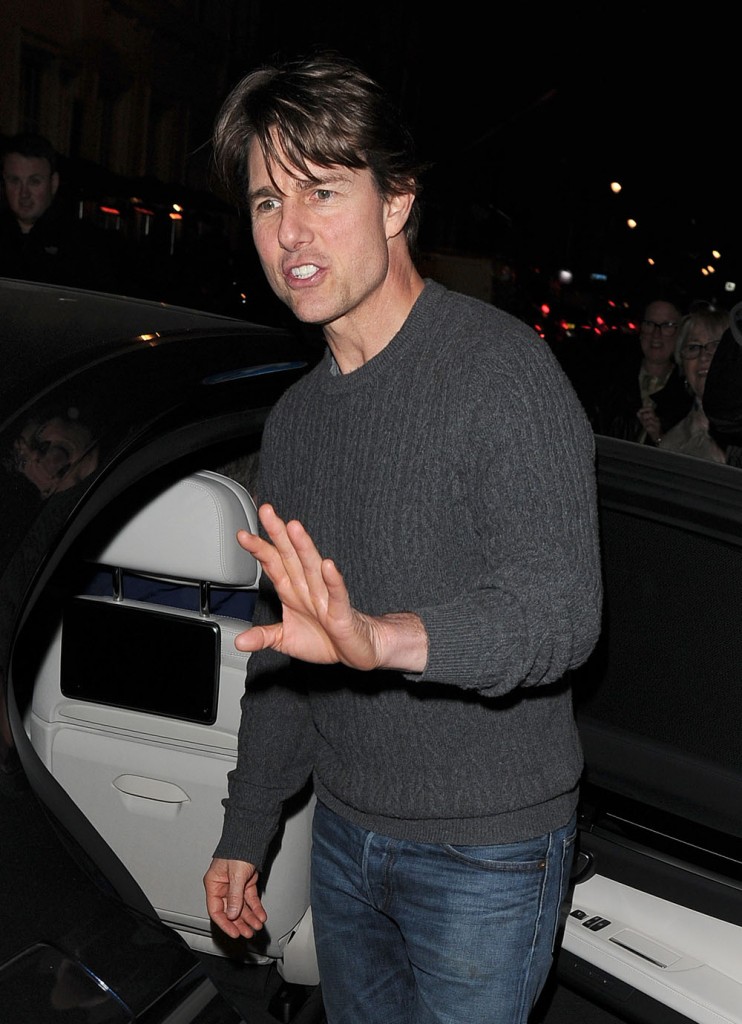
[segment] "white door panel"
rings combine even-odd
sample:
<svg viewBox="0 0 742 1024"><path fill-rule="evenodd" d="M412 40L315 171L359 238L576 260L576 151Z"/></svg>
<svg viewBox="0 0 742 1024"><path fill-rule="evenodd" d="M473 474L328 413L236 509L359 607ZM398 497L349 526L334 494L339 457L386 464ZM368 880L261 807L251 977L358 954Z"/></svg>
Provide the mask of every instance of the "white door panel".
<svg viewBox="0 0 742 1024"><path fill-rule="evenodd" d="M49 768L129 869L164 920L179 925L186 919L205 934L211 931L206 911L202 879L221 831L227 772L233 767L234 760L224 755L198 752L172 745L59 723L51 729ZM282 942L298 921L293 909L307 897L309 881L309 818L312 808L307 805L288 820L282 843L291 849L291 868L287 871L279 857L265 889L265 903L269 918L259 946L267 956L281 956Z"/></svg>
<svg viewBox="0 0 742 1024"><path fill-rule="evenodd" d="M742 1024L742 928L674 904L596 874L587 881L576 886L563 943L565 949L598 968L700 1024Z"/></svg>

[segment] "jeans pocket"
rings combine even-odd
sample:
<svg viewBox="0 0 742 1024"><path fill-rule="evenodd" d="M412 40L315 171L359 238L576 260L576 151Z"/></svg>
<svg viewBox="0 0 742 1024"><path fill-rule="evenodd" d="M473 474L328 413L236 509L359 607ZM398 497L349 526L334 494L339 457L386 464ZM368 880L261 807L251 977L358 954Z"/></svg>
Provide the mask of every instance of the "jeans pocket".
<svg viewBox="0 0 742 1024"><path fill-rule="evenodd" d="M442 844L442 850L450 857L461 863L496 872L542 872L545 868L551 840L551 834L511 843L488 845L462 845Z"/></svg>

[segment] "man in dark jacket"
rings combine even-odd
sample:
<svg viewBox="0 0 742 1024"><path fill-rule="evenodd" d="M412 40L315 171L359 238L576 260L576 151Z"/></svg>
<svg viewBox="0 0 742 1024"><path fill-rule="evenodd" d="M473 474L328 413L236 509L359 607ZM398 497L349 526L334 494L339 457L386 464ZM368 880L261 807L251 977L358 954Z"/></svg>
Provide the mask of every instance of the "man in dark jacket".
<svg viewBox="0 0 742 1024"><path fill-rule="evenodd" d="M48 139L34 134L20 134L6 141L2 153L2 179L5 204L0 214L0 276L64 285L114 290L115 278L109 256L97 229L75 218L60 197L60 179L57 154Z"/></svg>

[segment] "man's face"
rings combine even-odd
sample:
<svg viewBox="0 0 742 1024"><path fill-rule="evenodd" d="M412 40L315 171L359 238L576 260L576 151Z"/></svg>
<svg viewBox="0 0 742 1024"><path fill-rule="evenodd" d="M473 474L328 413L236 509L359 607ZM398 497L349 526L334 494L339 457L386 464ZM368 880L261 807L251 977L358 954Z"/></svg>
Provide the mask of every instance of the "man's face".
<svg viewBox="0 0 742 1024"><path fill-rule="evenodd" d="M15 153L11 153L5 156L3 167L3 180L8 204L23 232L28 232L50 206L58 187L59 181L57 172L52 173L48 159L36 157L28 157Z"/></svg>
<svg viewBox="0 0 742 1024"><path fill-rule="evenodd" d="M268 167L256 141L251 142L248 157L249 203L254 242L264 271L273 290L302 322L326 325L359 322L358 317L372 319L374 306L389 271L389 240L405 223L394 198L386 202L380 194L370 171L308 165L316 180L308 180L298 169L293 176L277 166Z"/></svg>

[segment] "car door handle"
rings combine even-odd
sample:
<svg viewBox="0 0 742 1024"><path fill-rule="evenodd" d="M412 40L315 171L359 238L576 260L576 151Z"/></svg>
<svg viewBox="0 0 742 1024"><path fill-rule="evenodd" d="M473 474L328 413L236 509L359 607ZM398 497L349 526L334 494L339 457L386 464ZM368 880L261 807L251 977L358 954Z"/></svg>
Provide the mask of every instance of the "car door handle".
<svg viewBox="0 0 742 1024"><path fill-rule="evenodd" d="M168 782L151 778L127 774L118 776L112 783L123 794L170 804L179 804L189 802L190 798L179 786Z"/></svg>
<svg viewBox="0 0 742 1024"><path fill-rule="evenodd" d="M595 858L591 852L578 850L575 855L572 867L570 881L572 886L589 880L596 872Z"/></svg>

